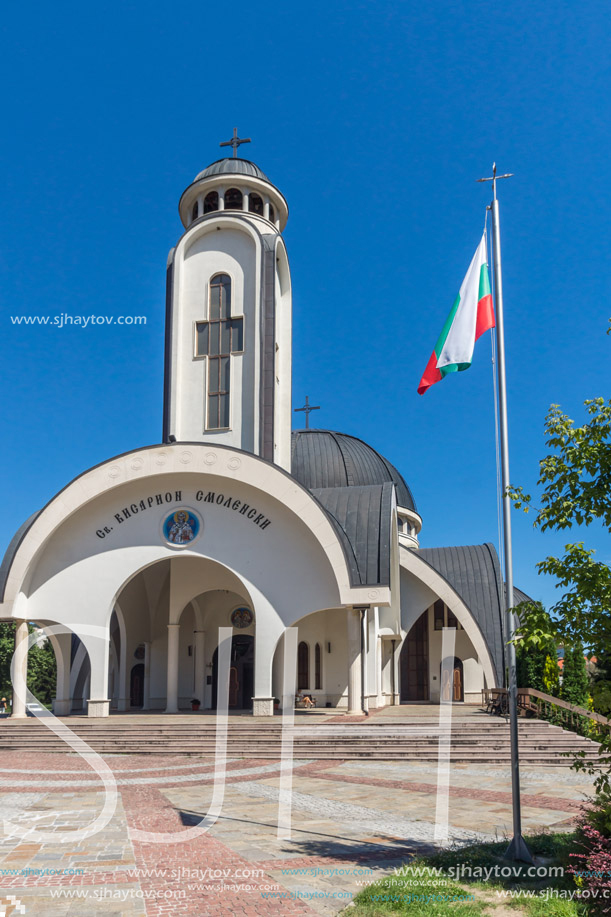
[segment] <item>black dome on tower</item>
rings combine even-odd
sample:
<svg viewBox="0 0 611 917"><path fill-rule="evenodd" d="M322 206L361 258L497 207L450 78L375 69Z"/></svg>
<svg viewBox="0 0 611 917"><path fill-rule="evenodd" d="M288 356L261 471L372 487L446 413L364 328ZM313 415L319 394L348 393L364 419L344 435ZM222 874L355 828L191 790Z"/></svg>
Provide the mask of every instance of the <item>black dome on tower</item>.
<svg viewBox="0 0 611 917"><path fill-rule="evenodd" d="M269 182L270 180L254 162L239 158L229 158L220 159L212 163L195 177L194 181L220 174L236 174L254 177Z"/></svg>

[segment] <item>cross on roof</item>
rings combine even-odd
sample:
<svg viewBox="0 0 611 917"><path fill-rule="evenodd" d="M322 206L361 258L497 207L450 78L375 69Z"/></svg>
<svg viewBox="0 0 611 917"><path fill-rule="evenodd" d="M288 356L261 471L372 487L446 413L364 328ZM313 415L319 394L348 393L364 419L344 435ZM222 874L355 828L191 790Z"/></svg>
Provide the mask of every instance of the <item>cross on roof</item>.
<svg viewBox="0 0 611 917"><path fill-rule="evenodd" d="M309 429L309 415L311 411L320 409L320 406L313 406L309 404L309 398L306 394L305 401L305 405L300 408L294 409L294 412L305 412L306 416L306 421L305 430Z"/></svg>
<svg viewBox="0 0 611 917"><path fill-rule="evenodd" d="M243 139L239 138L237 134L237 128L234 127L233 132L233 138L229 141L222 142L219 144L221 147L226 146L233 146L233 158L237 158L237 150L240 144L251 142L251 138L247 138Z"/></svg>

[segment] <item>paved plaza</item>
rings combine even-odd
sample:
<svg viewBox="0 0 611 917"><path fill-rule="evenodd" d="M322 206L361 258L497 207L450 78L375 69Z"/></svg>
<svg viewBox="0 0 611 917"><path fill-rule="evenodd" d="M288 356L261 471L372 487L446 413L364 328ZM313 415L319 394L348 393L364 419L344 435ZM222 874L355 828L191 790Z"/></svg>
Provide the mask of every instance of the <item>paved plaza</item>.
<svg viewBox="0 0 611 917"><path fill-rule="evenodd" d="M58 843L47 836L86 828L103 809L104 793L100 779L79 755L5 752L0 755L0 801L5 830L0 847L0 915L100 917L182 915L332 915L342 910L364 885L404 862L414 852L430 850L434 840L438 772L429 762L298 760L294 761L291 837L278 838L279 761L251 758L229 760L221 814L208 832L178 843L135 841L129 830L179 834L197 825L211 807L215 764L210 758L112 755L104 758L116 777L118 792L116 811L100 832L78 842ZM449 835L455 844L483 838L502 839L511 829L510 775L507 766L455 764L450 768ZM522 772L524 830L568 829L592 783L566 767L525 767ZM6 836L6 822L46 833L47 841Z"/></svg>

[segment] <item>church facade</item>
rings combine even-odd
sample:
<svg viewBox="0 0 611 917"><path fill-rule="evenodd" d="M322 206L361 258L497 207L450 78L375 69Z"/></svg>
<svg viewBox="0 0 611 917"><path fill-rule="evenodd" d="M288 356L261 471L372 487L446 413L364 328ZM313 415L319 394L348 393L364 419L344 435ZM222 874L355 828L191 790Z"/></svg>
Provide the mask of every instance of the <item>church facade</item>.
<svg viewBox="0 0 611 917"><path fill-rule="evenodd" d="M318 429L291 431L291 279L283 232L289 215L285 197L253 162L233 156L204 168L182 194L178 208L184 231L168 258L162 441L109 459L81 474L22 525L11 543L0 568L0 619L16 622L13 716L22 716L29 621L49 631L58 662L55 714L105 716L132 710L179 712L199 700L202 710L217 708L219 627L232 627L229 706L259 715L274 715L274 699L281 697L286 628L297 628L296 693L309 696L318 705L358 714L386 704L480 700L482 688L504 684L502 581L493 545L422 549L418 541L423 523L411 491L397 469L373 448L354 436ZM454 643L451 659L442 660L442 639L450 632Z"/></svg>

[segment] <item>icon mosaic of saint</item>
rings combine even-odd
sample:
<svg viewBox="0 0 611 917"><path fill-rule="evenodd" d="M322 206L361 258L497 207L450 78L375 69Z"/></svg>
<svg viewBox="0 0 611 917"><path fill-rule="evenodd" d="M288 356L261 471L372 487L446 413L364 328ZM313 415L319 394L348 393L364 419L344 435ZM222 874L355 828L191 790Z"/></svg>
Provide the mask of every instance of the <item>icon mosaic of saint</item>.
<svg viewBox="0 0 611 917"><path fill-rule="evenodd" d="M169 542L177 545L181 545L189 543L196 537L198 526L197 520L191 514L184 510L178 510L167 520L166 525L173 519L172 523L167 531L166 537Z"/></svg>

